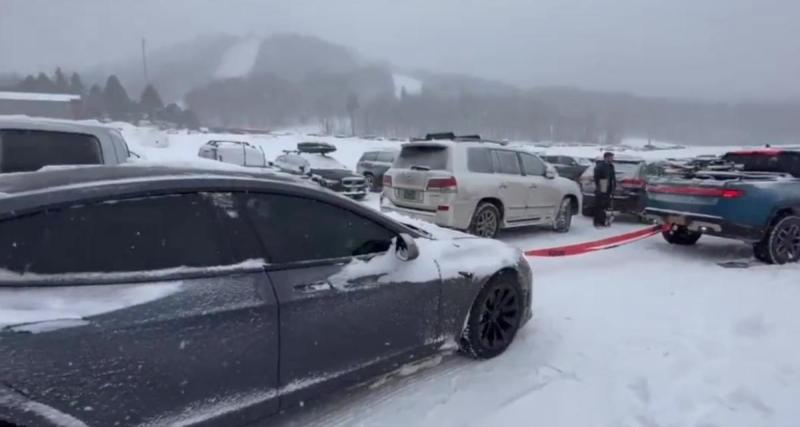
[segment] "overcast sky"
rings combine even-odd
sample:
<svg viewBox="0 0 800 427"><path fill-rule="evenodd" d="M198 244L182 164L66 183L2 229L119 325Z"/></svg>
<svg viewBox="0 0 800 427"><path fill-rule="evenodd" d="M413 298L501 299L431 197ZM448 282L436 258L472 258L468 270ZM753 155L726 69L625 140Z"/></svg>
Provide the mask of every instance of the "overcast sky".
<svg viewBox="0 0 800 427"><path fill-rule="evenodd" d="M403 67L465 73L528 87L559 85L651 95L728 100L745 98L776 99L800 98L800 0L222 0L0 0L0 72L27 72L52 69L57 65L74 68L138 56L139 39L145 36L152 47L164 46L208 33L268 35L277 32L293 32L313 35L355 48L364 58L388 61Z"/></svg>

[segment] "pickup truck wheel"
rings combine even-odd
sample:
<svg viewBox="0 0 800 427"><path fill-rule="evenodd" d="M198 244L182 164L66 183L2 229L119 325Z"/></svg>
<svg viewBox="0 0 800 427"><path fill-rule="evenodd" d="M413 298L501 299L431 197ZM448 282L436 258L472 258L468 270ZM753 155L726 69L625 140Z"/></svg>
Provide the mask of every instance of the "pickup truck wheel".
<svg viewBox="0 0 800 427"><path fill-rule="evenodd" d="M762 244L764 244L766 251L766 262L772 264L783 264L800 261L800 216L792 215L787 215L778 220L770 229Z"/></svg>
<svg viewBox="0 0 800 427"><path fill-rule="evenodd" d="M662 235L667 242L671 244L688 246L696 243L702 235L702 233L689 230L686 226L678 226L677 227L673 227L666 231L662 232Z"/></svg>
<svg viewBox="0 0 800 427"><path fill-rule="evenodd" d="M477 208L474 214L468 231L472 234L480 237L493 238L497 235L500 227L500 213L497 207L490 203L481 203Z"/></svg>
<svg viewBox="0 0 800 427"><path fill-rule="evenodd" d="M553 227L554 231L561 233L566 233L570 230L571 226L572 216L573 210L572 203L571 199L567 197L563 199L560 205L559 210L554 221Z"/></svg>

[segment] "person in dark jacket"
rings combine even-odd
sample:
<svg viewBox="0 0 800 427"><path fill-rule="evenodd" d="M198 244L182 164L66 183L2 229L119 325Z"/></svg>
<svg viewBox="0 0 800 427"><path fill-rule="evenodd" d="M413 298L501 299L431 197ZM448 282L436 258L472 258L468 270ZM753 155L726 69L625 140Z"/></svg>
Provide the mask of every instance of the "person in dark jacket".
<svg viewBox="0 0 800 427"><path fill-rule="evenodd" d="M613 162L614 158L614 154L610 152L606 152L603 156L603 160L597 162L594 171L595 194L594 226L607 226L607 212L610 207L613 193L616 186L616 174Z"/></svg>

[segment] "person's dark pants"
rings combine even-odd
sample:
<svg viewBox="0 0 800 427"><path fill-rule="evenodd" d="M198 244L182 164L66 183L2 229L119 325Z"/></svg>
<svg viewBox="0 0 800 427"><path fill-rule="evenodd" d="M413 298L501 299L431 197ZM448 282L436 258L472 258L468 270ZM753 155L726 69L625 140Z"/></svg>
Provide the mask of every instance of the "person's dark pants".
<svg viewBox="0 0 800 427"><path fill-rule="evenodd" d="M607 211L610 205L610 195L606 194L595 194L594 219L594 226L605 226L607 221Z"/></svg>

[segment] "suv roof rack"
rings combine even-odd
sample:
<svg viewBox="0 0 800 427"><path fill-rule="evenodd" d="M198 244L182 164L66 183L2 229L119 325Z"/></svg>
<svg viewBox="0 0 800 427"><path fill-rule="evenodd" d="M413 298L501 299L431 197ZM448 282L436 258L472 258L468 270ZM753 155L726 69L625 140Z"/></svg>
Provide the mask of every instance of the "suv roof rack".
<svg viewBox="0 0 800 427"><path fill-rule="evenodd" d="M456 135L452 132L443 132L439 133L432 133L426 134L424 138L411 138L411 142L444 140L450 140L456 142L479 142L494 143L502 145L507 145L508 142L485 139L478 134Z"/></svg>

